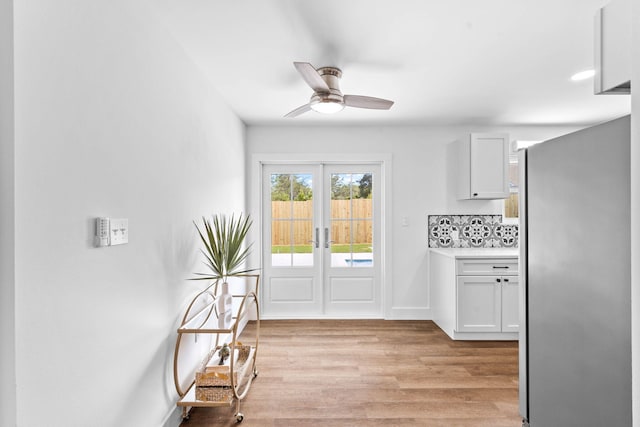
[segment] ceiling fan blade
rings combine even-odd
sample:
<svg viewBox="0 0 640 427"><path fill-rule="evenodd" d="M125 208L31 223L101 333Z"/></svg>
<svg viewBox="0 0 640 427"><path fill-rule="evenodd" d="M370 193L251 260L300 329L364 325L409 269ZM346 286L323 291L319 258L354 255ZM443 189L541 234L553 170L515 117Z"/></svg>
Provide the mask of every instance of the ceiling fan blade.
<svg viewBox="0 0 640 427"><path fill-rule="evenodd" d="M344 95L344 104L351 107L373 109L381 109L386 110L390 109L394 102L389 100L378 98L365 96L355 95Z"/></svg>
<svg viewBox="0 0 640 427"><path fill-rule="evenodd" d="M293 110L284 116L285 117L291 118L296 117L302 114L311 110L311 108L310 104L305 104Z"/></svg>
<svg viewBox="0 0 640 427"><path fill-rule="evenodd" d="M330 93L330 88L313 66L309 63L303 62L294 62L294 65L305 81L315 92L326 93Z"/></svg>

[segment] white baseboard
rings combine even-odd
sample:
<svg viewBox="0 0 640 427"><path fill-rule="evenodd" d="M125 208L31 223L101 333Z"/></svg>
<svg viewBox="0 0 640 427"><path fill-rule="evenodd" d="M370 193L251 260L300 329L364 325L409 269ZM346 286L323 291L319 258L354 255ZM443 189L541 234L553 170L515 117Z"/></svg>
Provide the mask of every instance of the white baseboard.
<svg viewBox="0 0 640 427"><path fill-rule="evenodd" d="M386 318L389 320L432 320L432 312L430 308L424 307L392 307Z"/></svg>
<svg viewBox="0 0 640 427"><path fill-rule="evenodd" d="M431 309L424 307L410 307L406 308L392 308L388 316L376 316L366 315L342 316L337 317L335 316L311 315L309 316L301 315L281 314L283 315L273 314L261 315L261 320L287 320L310 319L375 319L398 320L431 320L432 316Z"/></svg>
<svg viewBox="0 0 640 427"><path fill-rule="evenodd" d="M261 320L310 320L333 319L342 319L346 320L361 319L383 319L382 316L375 317L375 316L334 316L329 315L325 316L321 315L313 315L309 316L301 315L292 315L288 314L280 315L273 315L261 315Z"/></svg>
<svg viewBox="0 0 640 427"><path fill-rule="evenodd" d="M176 406L174 410L170 412L170 413L165 420L164 424L163 422L163 427L179 427L183 420L182 419L182 407L178 407Z"/></svg>

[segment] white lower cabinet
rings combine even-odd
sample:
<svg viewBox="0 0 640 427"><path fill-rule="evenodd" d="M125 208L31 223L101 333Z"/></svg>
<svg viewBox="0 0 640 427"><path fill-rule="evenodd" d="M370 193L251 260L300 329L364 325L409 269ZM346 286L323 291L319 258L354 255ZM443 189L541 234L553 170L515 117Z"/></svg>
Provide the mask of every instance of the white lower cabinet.
<svg viewBox="0 0 640 427"><path fill-rule="evenodd" d="M519 283L518 276L507 277L505 282L503 279L502 288L502 295L501 316L502 332L519 332Z"/></svg>
<svg viewBox="0 0 640 427"><path fill-rule="evenodd" d="M457 276L457 331L464 332L517 332L519 327L518 298L518 281L517 276Z"/></svg>
<svg viewBox="0 0 640 427"><path fill-rule="evenodd" d="M517 255L494 257L487 255L465 256L463 251L457 256L454 252L430 250L430 283L433 319L436 324L453 339L482 340L517 340L519 328L519 298L518 265Z"/></svg>

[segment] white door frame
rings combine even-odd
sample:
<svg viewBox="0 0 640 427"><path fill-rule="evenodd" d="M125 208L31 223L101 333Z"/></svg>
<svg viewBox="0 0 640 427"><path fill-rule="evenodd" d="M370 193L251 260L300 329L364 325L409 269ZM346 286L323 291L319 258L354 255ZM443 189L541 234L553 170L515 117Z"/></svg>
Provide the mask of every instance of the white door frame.
<svg viewBox="0 0 640 427"><path fill-rule="evenodd" d="M392 211L391 153L377 153L349 154L337 153L331 154L253 153L251 157L251 163L248 168L249 176L249 188L248 211L254 220L249 241L253 241L253 248L249 262L251 267L262 267L263 254L262 249L262 221L263 217L262 206L262 167L266 164L315 164L319 163L330 164L379 164L381 180L381 204L383 211L380 227L382 231L380 244L381 252L381 281L383 316L387 319L392 318L392 291L391 287L392 269L392 226L393 222ZM261 301L264 293L260 292ZM269 319L268 315L262 318Z"/></svg>

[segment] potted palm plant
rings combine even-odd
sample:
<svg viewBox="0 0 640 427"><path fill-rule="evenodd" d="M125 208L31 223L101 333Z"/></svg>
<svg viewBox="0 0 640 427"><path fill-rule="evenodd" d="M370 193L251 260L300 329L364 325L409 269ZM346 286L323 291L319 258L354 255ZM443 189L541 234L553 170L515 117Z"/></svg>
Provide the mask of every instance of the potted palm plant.
<svg viewBox="0 0 640 427"><path fill-rule="evenodd" d="M244 241L252 224L250 217L241 214L237 217L233 214L230 218L224 215L216 214L210 219L202 218L202 229L193 221L204 246L201 250L205 257L204 263L209 269L209 273L195 273L199 276L193 280L213 280L215 285L214 290L216 297L215 307L220 328L227 327L231 323L232 317L233 298L229 290L229 284L227 280L231 276L247 273L254 270L245 268L244 264L250 254L251 244L245 246ZM218 287L221 280L221 289Z"/></svg>
<svg viewBox="0 0 640 427"><path fill-rule="evenodd" d="M249 215L241 215L228 217L222 214L214 214L211 219L202 218L202 230L194 220L195 225L204 247L201 251L205 256L204 264L209 268L210 272L204 273L194 273L199 276L194 280L212 280L226 282L229 276L244 274L256 269L244 269L244 264L249 255L252 244L245 246L244 242L252 224L252 220Z"/></svg>

